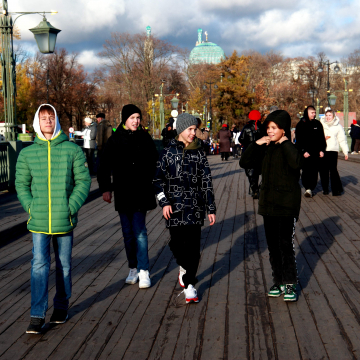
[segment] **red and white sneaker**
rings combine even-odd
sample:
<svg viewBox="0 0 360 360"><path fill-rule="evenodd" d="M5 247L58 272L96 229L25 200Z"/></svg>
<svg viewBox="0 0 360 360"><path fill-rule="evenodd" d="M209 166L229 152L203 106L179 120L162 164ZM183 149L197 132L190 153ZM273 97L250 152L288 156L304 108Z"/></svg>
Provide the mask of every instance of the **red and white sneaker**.
<svg viewBox="0 0 360 360"><path fill-rule="evenodd" d="M179 270L179 274L178 279L180 286L184 288L185 286L184 282L183 281L183 275L187 274L186 273L186 270L180 266Z"/></svg>
<svg viewBox="0 0 360 360"><path fill-rule="evenodd" d="M184 290L186 303L189 304L187 303L193 302L198 303L199 301L197 294L197 292L195 288L191 284L185 289Z"/></svg>

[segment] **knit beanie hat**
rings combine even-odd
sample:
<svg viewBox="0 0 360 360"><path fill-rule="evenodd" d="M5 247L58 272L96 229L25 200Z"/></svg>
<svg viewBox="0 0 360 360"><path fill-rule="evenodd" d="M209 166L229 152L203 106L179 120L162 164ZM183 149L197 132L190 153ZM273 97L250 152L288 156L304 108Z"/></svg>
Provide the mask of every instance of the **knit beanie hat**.
<svg viewBox="0 0 360 360"><path fill-rule="evenodd" d="M142 118L141 110L136 106L132 104L128 104L122 107L122 124L126 124L125 123L130 116L136 113L140 114L140 121Z"/></svg>
<svg viewBox="0 0 360 360"><path fill-rule="evenodd" d="M253 110L249 113L248 118L249 116L249 120L253 120L257 121L261 119L261 115L259 111L257 110Z"/></svg>
<svg viewBox="0 0 360 360"><path fill-rule="evenodd" d="M177 118L176 125L177 134L180 134L189 127L193 125L197 126L198 124L198 122L196 118L192 115L188 113L182 113L184 114L180 114Z"/></svg>
<svg viewBox="0 0 360 360"><path fill-rule="evenodd" d="M265 132L266 130L269 122L274 122L280 128L284 130L285 131L285 135L290 141L291 137L291 133L290 131L291 125L291 118L289 114L289 113L284 110L276 110L268 115L263 125Z"/></svg>

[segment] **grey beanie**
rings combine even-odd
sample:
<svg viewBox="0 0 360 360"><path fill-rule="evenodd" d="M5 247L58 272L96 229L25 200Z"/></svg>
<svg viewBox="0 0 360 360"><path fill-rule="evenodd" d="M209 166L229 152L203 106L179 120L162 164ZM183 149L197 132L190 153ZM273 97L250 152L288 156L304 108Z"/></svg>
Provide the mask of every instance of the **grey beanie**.
<svg viewBox="0 0 360 360"><path fill-rule="evenodd" d="M176 125L177 134L180 134L189 127L193 125L197 126L198 124L198 122L196 118L192 115L188 113L182 113L184 114L180 114L177 118Z"/></svg>

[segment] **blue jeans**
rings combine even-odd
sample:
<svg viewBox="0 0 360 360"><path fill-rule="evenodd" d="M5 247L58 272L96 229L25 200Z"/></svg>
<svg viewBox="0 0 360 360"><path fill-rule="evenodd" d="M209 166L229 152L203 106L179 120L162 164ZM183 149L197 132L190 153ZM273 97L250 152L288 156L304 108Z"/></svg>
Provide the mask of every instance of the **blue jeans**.
<svg viewBox="0 0 360 360"><path fill-rule="evenodd" d="M54 299L54 309L68 310L69 300L71 296L72 283L71 278L71 256L73 241L73 232L61 235L48 235L40 233L32 233L33 243L33 258L31 262L31 317L45 318L46 312L48 308L48 280L51 261L50 250L50 243L52 237L56 263L56 293Z"/></svg>
<svg viewBox="0 0 360 360"><path fill-rule="evenodd" d="M146 216L146 212L138 211L139 212L123 213L119 213L124 238L125 248L129 266L129 268L137 268L138 271L143 270L149 270L148 246L148 242L147 231L145 221Z"/></svg>

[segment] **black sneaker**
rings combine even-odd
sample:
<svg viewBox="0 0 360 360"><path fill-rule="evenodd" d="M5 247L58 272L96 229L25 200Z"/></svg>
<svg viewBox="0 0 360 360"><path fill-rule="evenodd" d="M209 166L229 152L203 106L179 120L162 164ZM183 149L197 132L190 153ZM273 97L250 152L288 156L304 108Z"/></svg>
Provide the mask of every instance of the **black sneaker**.
<svg viewBox="0 0 360 360"><path fill-rule="evenodd" d="M42 329L45 325L45 319L43 318L31 317L30 325L28 327L26 331L26 333L31 334L40 334Z"/></svg>
<svg viewBox="0 0 360 360"><path fill-rule="evenodd" d="M68 318L67 310L58 309L54 309L53 313L50 319L50 323L55 324L61 324L65 323Z"/></svg>

